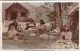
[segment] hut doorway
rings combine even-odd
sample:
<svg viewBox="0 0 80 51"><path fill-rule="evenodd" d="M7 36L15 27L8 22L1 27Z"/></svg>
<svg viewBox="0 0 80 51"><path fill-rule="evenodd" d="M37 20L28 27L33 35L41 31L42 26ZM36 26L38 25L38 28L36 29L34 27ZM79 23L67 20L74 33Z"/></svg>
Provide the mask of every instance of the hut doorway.
<svg viewBox="0 0 80 51"><path fill-rule="evenodd" d="M15 11L16 12L11 12L10 16L11 18L10 19L12 20L17 19L17 12Z"/></svg>

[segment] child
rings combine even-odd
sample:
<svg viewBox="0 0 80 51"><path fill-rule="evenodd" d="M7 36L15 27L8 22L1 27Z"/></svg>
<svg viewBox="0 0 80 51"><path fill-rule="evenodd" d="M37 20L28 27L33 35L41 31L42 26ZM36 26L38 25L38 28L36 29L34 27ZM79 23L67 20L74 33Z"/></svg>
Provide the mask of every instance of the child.
<svg viewBox="0 0 80 51"><path fill-rule="evenodd" d="M61 34L61 38L59 39L70 41L71 43L72 36L72 32L70 30L68 25L66 25L65 24L64 29Z"/></svg>
<svg viewBox="0 0 80 51"><path fill-rule="evenodd" d="M38 33L40 34L44 34L46 30L46 26L44 21L42 20L40 20L40 25L38 27Z"/></svg>

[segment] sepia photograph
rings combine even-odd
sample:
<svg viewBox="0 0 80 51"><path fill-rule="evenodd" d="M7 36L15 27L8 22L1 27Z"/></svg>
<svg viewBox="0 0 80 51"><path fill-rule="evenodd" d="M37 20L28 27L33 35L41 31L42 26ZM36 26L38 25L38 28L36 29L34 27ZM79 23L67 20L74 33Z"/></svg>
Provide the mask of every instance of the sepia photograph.
<svg viewBox="0 0 80 51"><path fill-rule="evenodd" d="M21 2L16 2L8 3L10 2L5 2L3 3L2 4L2 48L5 49L79 49L79 3L77 2L27 2L23 3Z"/></svg>
<svg viewBox="0 0 80 51"><path fill-rule="evenodd" d="M3 1L80 1L80 0L0 0Z"/></svg>

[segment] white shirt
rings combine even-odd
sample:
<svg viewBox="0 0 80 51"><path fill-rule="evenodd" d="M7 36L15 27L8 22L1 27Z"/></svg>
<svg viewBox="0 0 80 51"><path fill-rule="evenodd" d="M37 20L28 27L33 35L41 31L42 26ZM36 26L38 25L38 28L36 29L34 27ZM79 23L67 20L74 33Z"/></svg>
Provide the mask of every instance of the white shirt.
<svg viewBox="0 0 80 51"><path fill-rule="evenodd" d="M65 35L65 39L71 41L72 37L72 32L68 31L70 32L62 32L61 35L61 40L63 35L64 37Z"/></svg>

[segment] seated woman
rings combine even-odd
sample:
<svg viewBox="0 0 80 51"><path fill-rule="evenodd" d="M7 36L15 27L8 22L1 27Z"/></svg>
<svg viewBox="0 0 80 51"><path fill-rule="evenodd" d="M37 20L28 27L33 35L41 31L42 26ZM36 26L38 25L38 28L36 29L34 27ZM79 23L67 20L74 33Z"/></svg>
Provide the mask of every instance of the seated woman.
<svg viewBox="0 0 80 51"><path fill-rule="evenodd" d="M33 19L31 18L30 17L28 21L27 19L26 25L26 29L25 27L26 33L27 33L31 36L35 36L33 35L36 34L36 25Z"/></svg>
<svg viewBox="0 0 80 51"><path fill-rule="evenodd" d="M31 17L29 20L29 28L35 29L36 25L33 19Z"/></svg>
<svg viewBox="0 0 80 51"><path fill-rule="evenodd" d="M70 42L71 42L72 36L72 32L70 30L68 25L65 25L64 28L64 30L62 31L60 39L62 40L66 40Z"/></svg>
<svg viewBox="0 0 80 51"><path fill-rule="evenodd" d="M17 28L17 30L14 24L10 24L7 34L6 39L12 39L19 40L23 40L24 36L22 32L20 27Z"/></svg>
<svg viewBox="0 0 80 51"><path fill-rule="evenodd" d="M35 24L33 19L31 18L30 17L28 21L27 21L25 30L35 30L36 26L36 24Z"/></svg>
<svg viewBox="0 0 80 51"><path fill-rule="evenodd" d="M65 48L69 48L67 49L73 48L77 48L79 46L74 42L72 40L72 33L69 28L70 26L69 25L65 25L64 28L64 29L61 34L60 39L56 41L56 42L51 45L53 48L62 48L60 49Z"/></svg>
<svg viewBox="0 0 80 51"><path fill-rule="evenodd" d="M40 20L40 25L39 23L37 30L38 28L38 34L42 34L45 33L46 29L46 26L44 21L42 20Z"/></svg>
<svg viewBox="0 0 80 51"><path fill-rule="evenodd" d="M71 38L72 40L72 33L69 28L70 26L69 25L65 25L61 34L60 38L56 43L60 45L62 44L66 44L67 45L71 43L72 42ZM68 44L68 42L69 42L69 43ZM61 47L62 47L62 46L61 45ZM64 47L65 47L65 46L64 45Z"/></svg>
<svg viewBox="0 0 80 51"><path fill-rule="evenodd" d="M50 25L52 25L51 29L49 33L55 35L57 35L61 33L61 30L57 22L56 25L53 21L53 24Z"/></svg>
<svg viewBox="0 0 80 51"><path fill-rule="evenodd" d="M12 23L9 27L7 34L7 39L13 39L18 32L15 27L15 25L14 27Z"/></svg>

